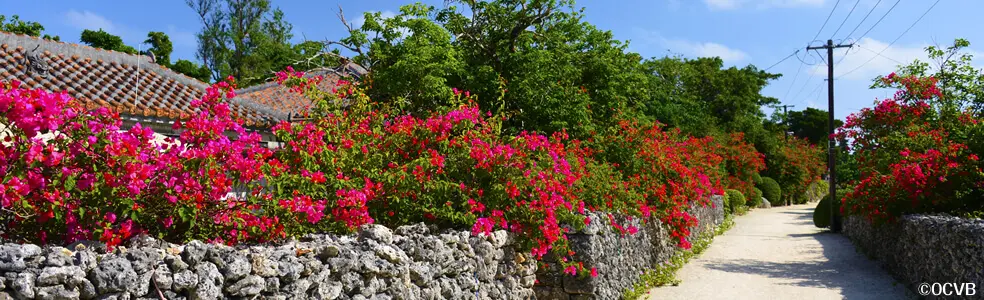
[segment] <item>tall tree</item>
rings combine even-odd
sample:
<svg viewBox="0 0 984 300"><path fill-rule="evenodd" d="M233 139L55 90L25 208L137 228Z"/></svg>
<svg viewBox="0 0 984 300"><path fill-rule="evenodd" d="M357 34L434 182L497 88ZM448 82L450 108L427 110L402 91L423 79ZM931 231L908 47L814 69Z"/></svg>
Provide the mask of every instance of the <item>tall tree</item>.
<svg viewBox="0 0 984 300"><path fill-rule="evenodd" d="M351 35L335 43L356 52L355 62L370 69L373 82L371 96L399 103L411 111L421 113L447 103L453 87L479 94L478 102L484 109L510 116L506 122L507 131L532 130L546 132L558 131L565 128L578 136L584 136L613 120L612 116L619 113L634 113L645 101L645 75L640 68L641 56L626 52L626 44L613 39L611 32L601 30L582 20L583 14L574 8L572 0L530 1L498 0L494 1L451 1L450 5L440 9L419 4L403 6L399 15L385 20L379 13L368 13L361 28L348 27Z"/></svg>
<svg viewBox="0 0 984 300"><path fill-rule="evenodd" d="M101 29L94 31L86 29L82 32L80 40L81 42L93 47L127 53L132 54L136 54L139 52L134 48L124 44L121 37L108 33Z"/></svg>
<svg viewBox="0 0 984 300"><path fill-rule="evenodd" d="M198 15L203 27L197 36L199 42L197 56L210 71L212 78L222 78L230 75L237 78L242 87L263 82L270 78L274 73L301 60L301 52L290 41L293 37L291 24L286 21L284 13L278 8L271 7L269 0L186 0L187 3Z"/></svg>
<svg viewBox="0 0 984 300"><path fill-rule="evenodd" d="M931 104L937 106L943 115L954 115L963 108L971 108L979 115L984 115L984 70L974 66L972 53L966 50L970 45L969 40L959 38L954 40L953 44L947 47L931 46L925 48L930 62L916 60L907 65L899 65L896 72L896 76L934 77L938 79L937 86L942 93L942 97L938 99L931 99ZM886 84L880 77L873 80L872 88L900 88L899 84Z"/></svg>
<svg viewBox="0 0 984 300"><path fill-rule="evenodd" d="M143 42L151 45L152 46L145 51L148 53L152 53L155 57L155 62L164 66L171 66L171 61L170 56L173 51L173 45L169 38L169 36L162 32L148 32L147 39Z"/></svg>
<svg viewBox="0 0 984 300"><path fill-rule="evenodd" d="M787 130L797 137L806 139L813 144L826 147L826 142L828 139L828 115L827 111L810 107L801 111L788 111L788 120L782 120L783 116L778 111L773 116L773 122L780 125L788 124ZM833 127L838 128L843 125L843 121L835 118Z"/></svg>
<svg viewBox="0 0 984 300"><path fill-rule="evenodd" d="M52 36L45 34L42 37L42 33L44 30L44 26L37 22L20 20L19 15L12 15L8 21L5 15L0 15L0 31L8 32L16 34L23 34L36 37L40 37L51 40L57 41L61 40L59 36Z"/></svg>

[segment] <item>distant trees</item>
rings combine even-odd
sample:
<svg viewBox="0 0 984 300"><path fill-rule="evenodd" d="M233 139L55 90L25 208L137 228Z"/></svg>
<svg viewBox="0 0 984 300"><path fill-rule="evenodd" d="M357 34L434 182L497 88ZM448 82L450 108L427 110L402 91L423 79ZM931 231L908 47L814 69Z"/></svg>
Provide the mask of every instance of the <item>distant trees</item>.
<svg viewBox="0 0 984 300"><path fill-rule="evenodd" d="M16 34L22 34L57 41L61 40L59 36L52 36L45 34L41 35L44 30L44 26L37 22L20 20L19 15L12 15L9 20L5 15L0 15L0 31L10 32Z"/></svg>
<svg viewBox="0 0 984 300"><path fill-rule="evenodd" d="M293 37L291 24L285 20L285 14L278 8L272 7L269 0L187 0L186 2L198 15L202 24L202 29L197 35L198 42L197 57L203 61L212 78L223 78L230 75L236 77L240 86L247 86L267 81L273 74L289 65L295 65L302 61L309 68L320 66L337 64L337 60L306 60L324 48L320 43L309 42L293 45L290 41Z"/></svg>
<svg viewBox="0 0 984 300"><path fill-rule="evenodd" d="M93 47L132 54L137 54L137 49L131 46L125 45L121 37L106 32L102 29L95 30L84 29L79 40L83 43Z"/></svg>

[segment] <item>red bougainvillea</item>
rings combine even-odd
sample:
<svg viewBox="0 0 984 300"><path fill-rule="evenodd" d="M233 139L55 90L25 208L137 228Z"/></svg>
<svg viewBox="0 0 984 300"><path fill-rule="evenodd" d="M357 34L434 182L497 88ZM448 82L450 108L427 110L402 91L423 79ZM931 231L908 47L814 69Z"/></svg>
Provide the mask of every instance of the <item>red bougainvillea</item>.
<svg viewBox="0 0 984 300"><path fill-rule="evenodd" d="M886 84L897 84L903 87L893 98L882 101L872 109L865 109L848 117L844 127L838 130L838 137L852 140L852 148L860 166L861 175L854 190L844 198L842 208L845 212L863 215L875 222L892 221L905 214L933 212L963 213L980 211L982 203L979 191L982 186L982 173L977 151L981 150L979 140L981 129L977 119L967 112L952 116L943 115L930 104L942 96L936 86L936 78L898 77L894 73L882 79Z"/></svg>

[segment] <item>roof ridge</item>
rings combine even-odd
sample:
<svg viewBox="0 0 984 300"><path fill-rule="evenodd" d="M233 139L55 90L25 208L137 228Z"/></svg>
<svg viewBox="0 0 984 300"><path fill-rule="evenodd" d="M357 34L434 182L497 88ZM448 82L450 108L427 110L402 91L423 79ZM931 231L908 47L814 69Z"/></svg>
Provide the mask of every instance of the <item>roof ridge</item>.
<svg viewBox="0 0 984 300"><path fill-rule="evenodd" d="M75 55L85 55L94 59L100 59L114 61L124 65L135 66L139 63L148 66L154 66L146 69L152 71L166 77L170 77L174 75L178 75L177 79L182 79L185 81L175 80L182 83L202 90L203 91L210 85L194 78L178 72L150 60L150 56L139 54L132 54L99 48L81 44L50 40L24 34L20 34L4 31L0 31L0 44L9 43L9 41L19 41L18 45L22 46L26 49L30 49L36 46L41 46L40 50L49 51L54 54ZM73 51L59 51L60 48L67 48L66 50L76 49L83 52ZM147 59L147 61L139 61L143 58Z"/></svg>

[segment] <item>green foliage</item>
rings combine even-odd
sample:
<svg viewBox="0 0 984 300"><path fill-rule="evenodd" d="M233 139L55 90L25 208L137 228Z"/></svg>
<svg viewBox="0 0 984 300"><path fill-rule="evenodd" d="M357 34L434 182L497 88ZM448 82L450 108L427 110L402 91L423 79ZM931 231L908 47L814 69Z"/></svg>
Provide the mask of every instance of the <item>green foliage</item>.
<svg viewBox="0 0 984 300"><path fill-rule="evenodd" d="M831 210L830 206L831 202L829 195L819 201L815 209L813 216L813 221L815 226L821 228L825 228L829 226L831 217Z"/></svg>
<svg viewBox="0 0 984 300"><path fill-rule="evenodd" d="M775 180L770 177L762 177L762 183L758 187L762 192L764 197L769 201L771 205L776 206L781 206L785 204L781 199L782 191L780 186Z"/></svg>
<svg viewBox="0 0 984 300"><path fill-rule="evenodd" d="M171 66L171 69L176 72L180 73L199 80L208 83L211 75L209 69L203 65L199 65L193 62L184 59L180 59Z"/></svg>
<svg viewBox="0 0 984 300"><path fill-rule="evenodd" d="M340 42L345 48L357 50L356 62L370 69L372 82L369 93L373 98L392 101L418 114L446 104L447 96L454 87L483 96L478 99L480 106L509 116L504 125L504 133L523 131L555 132L565 128L575 137L584 138L613 124L615 113L645 120L656 120L700 137L718 131L743 131L763 135L759 106L777 101L759 94L768 81L778 77L752 67L724 69L720 58L681 59L675 58L643 60L641 56L627 51L627 43L615 40L611 32L600 30L583 20L583 14L574 8L573 1L529 1L496 0L492 1L450 1L451 5L440 9L419 4L404 6L400 14L383 20L379 13L366 13L364 24ZM503 99L500 103L495 95L501 95Z"/></svg>
<svg viewBox="0 0 984 300"><path fill-rule="evenodd" d="M932 63L917 60L907 65L899 66L895 74L900 77L914 76L918 78L934 77L939 80L937 86L942 94L942 98L930 99L930 103L944 115L954 115L964 108L971 108L980 117L984 111L984 71L974 66L972 53L966 49L971 45L967 39L956 38L952 45L942 48L935 46L929 46L925 48L929 59ZM884 82L880 77L873 80L872 88L902 88L901 84Z"/></svg>
<svg viewBox="0 0 984 300"><path fill-rule="evenodd" d="M137 54L138 51L134 48L123 43L122 39L118 36L108 33L101 29L95 31L86 29L82 32L80 40L81 42L93 47L131 54Z"/></svg>
<svg viewBox="0 0 984 300"><path fill-rule="evenodd" d="M819 180L814 182L803 196L797 198L796 204L803 204L809 201L815 201L829 194L829 182L825 180Z"/></svg>
<svg viewBox="0 0 984 300"><path fill-rule="evenodd" d="M646 114L653 116L660 121L679 128L686 132L700 136L706 135L715 130L722 130L731 132L740 131L753 136L764 133L762 122L764 115L759 108L764 105L778 103L777 99L762 96L760 92L771 79L779 78L779 75L767 73L752 66L741 68L734 67L723 69L723 59L715 58L682 59L676 56L644 61L644 67L650 79L649 89L652 97L647 103Z"/></svg>
<svg viewBox="0 0 984 300"><path fill-rule="evenodd" d="M844 139L839 139L836 155L837 162L836 167L836 177L839 187L850 185L852 182L856 182L860 177L860 167L858 163L856 155L852 154L849 150L848 142Z"/></svg>
<svg viewBox="0 0 984 300"><path fill-rule="evenodd" d="M746 199L744 195L738 190L728 189L725 194L726 198L726 204L725 208L728 213L733 213L737 211L741 207L746 205Z"/></svg>
<svg viewBox="0 0 984 300"><path fill-rule="evenodd" d="M826 147L829 135L828 126L828 115L827 111L810 107L802 111L788 111L788 119L789 131L791 131L793 136L806 139L812 144ZM782 123L780 112L777 110L773 117L773 122ZM843 121L836 119L834 121L834 128L838 128L843 125Z"/></svg>
<svg viewBox="0 0 984 300"><path fill-rule="evenodd" d="M12 15L8 21L5 15L0 15L0 31L8 32L16 34L22 34L57 41L61 38L57 36L50 36L46 34L42 35L43 30L44 32L44 26L37 22L20 20L19 15Z"/></svg>
<svg viewBox="0 0 984 300"><path fill-rule="evenodd" d="M290 41L293 37L291 24L286 21L284 13L278 8L272 7L269 0L190 0L186 3L195 11L202 23L202 29L197 35L198 45L197 56L209 71L212 79L220 79L231 75L235 77L239 86L244 87L268 81L275 72L282 70L287 66L293 66L298 69L305 70L321 66L336 66L339 60L325 58L320 50L324 44L312 42L306 42L293 46Z"/></svg>
<svg viewBox="0 0 984 300"><path fill-rule="evenodd" d="M747 200L747 206L750 207L758 207L762 202L763 194L761 190L758 187L754 188L750 196Z"/></svg>
<svg viewBox="0 0 984 300"><path fill-rule="evenodd" d="M149 32L144 43L150 44L152 46L145 52L154 54L156 63L165 66L170 66L171 63L170 56L173 51L173 46L169 38L169 36L162 32Z"/></svg>

